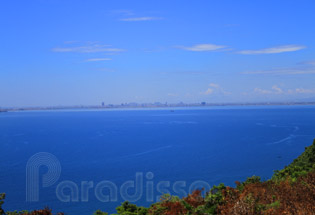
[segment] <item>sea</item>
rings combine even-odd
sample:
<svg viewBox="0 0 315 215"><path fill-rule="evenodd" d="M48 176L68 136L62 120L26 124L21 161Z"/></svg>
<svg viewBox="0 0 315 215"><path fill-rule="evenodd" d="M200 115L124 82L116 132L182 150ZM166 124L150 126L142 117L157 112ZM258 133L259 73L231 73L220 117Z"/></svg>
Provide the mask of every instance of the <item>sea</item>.
<svg viewBox="0 0 315 215"><path fill-rule="evenodd" d="M115 213L115 208L126 200L141 206L148 206L160 199L162 194L168 193L182 197L197 189L203 189L204 194L214 185L223 183L227 186L234 186L236 181L242 181L253 175L260 176L262 180L268 180L275 170L282 169L303 152L306 147L312 144L315 137L315 106L226 106L220 107L137 109L79 110L32 111L10 112L0 113L0 193L7 193L3 207L6 211L39 209L48 206L55 212L63 212L69 215L91 215L98 209L111 213Z"/></svg>

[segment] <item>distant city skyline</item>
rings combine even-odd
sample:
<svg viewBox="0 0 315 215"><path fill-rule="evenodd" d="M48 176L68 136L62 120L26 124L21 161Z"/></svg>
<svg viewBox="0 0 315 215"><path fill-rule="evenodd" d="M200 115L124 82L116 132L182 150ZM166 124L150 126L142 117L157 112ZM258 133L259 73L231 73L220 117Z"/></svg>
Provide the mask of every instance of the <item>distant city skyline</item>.
<svg viewBox="0 0 315 215"><path fill-rule="evenodd" d="M315 101L315 33L314 22L315 0L292 1L256 1L242 0L238 1L174 0L147 1L97 0L90 1L74 0L65 1L57 0L42 0L24 1L1 1L0 6L1 32L0 89L0 107L62 106L81 105L99 105L106 104L167 102L172 103L222 103Z"/></svg>

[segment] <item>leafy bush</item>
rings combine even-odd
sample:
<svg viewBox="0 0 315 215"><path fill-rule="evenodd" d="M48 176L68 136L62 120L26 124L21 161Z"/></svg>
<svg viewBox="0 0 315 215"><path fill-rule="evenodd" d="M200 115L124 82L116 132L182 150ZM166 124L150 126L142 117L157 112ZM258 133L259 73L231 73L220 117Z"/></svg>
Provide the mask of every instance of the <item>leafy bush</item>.
<svg viewBox="0 0 315 215"><path fill-rule="evenodd" d="M247 180L241 183L242 182L235 182L237 186L237 189L241 191L245 188L243 187L249 184L259 183L261 182L261 178L258 176L251 176L253 177L249 177L246 179Z"/></svg>
<svg viewBox="0 0 315 215"><path fill-rule="evenodd" d="M98 210L94 212L93 215L107 215L109 214L100 210Z"/></svg>
<svg viewBox="0 0 315 215"><path fill-rule="evenodd" d="M4 213L4 209L3 211L2 206L4 202L3 200L5 199L5 194L4 193L0 193L0 215L3 215Z"/></svg>
<svg viewBox="0 0 315 215"><path fill-rule="evenodd" d="M315 138L311 146L305 148L305 151L296 159L288 166L281 170L276 170L273 176L271 180L278 181L284 180L288 178L292 181L294 182L299 176L303 176L307 174L309 172L313 170L315 170Z"/></svg>
<svg viewBox="0 0 315 215"><path fill-rule="evenodd" d="M122 205L116 208L117 212L117 214L124 215L143 215L147 214L147 210L149 209L142 207L138 207L137 205L129 203L130 202L126 201L122 203Z"/></svg>

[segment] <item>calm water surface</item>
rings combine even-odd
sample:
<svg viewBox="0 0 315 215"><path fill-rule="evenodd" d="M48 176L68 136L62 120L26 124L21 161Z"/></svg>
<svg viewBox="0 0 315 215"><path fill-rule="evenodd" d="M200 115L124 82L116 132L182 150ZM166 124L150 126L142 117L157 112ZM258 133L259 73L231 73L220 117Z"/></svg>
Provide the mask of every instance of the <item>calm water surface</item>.
<svg viewBox="0 0 315 215"><path fill-rule="evenodd" d="M16 210L41 208L47 205L53 208L55 212L62 211L69 215L90 214L98 208L113 213L115 208L123 200L118 189L118 202L102 202L97 199L93 188L89 190L88 202L82 202L81 195L81 181L93 181L94 185L104 180L108 180L114 183L119 189L124 182L135 179L137 172L142 173L144 182L150 181L153 185L154 198L160 195L155 186L162 181L169 181L170 187L166 189L177 195L181 195L188 191L190 185L196 181L201 180L207 182L210 186L223 182L228 185L234 185L235 180L243 180L252 175L258 175L267 180L273 174L273 170L282 168L304 151L304 147L310 145L315 137L315 106L269 107L235 107L184 109L177 109L173 112L168 109L144 110L86 111L73 111L9 112L0 114L0 191L7 194L4 209L9 210ZM59 180L49 187L42 187L42 177L47 171L47 167L40 168L39 202L26 202L26 164L30 157L39 152L47 152L53 154L59 160L62 169ZM69 180L78 185L80 197L78 202L61 202L56 195L56 186L65 180ZM182 187L183 192L175 193L172 187L177 180L186 182L186 187ZM146 206L150 204L146 199L146 189L137 204ZM152 173L150 178L145 178L148 172ZM65 189L65 195L70 194L70 190ZM129 194L135 193L130 189Z"/></svg>

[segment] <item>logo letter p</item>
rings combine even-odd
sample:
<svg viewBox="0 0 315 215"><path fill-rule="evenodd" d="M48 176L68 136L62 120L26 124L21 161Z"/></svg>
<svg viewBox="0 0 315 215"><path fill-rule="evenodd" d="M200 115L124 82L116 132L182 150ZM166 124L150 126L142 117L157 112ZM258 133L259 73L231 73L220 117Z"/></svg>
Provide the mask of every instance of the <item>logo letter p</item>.
<svg viewBox="0 0 315 215"><path fill-rule="evenodd" d="M47 171L42 177L42 186L44 187L48 187L52 185L57 182L60 176L61 172L61 166L59 160L52 154L45 152L41 152L34 154L28 161L26 167L26 201L30 202L34 202L39 201L39 171L40 167L47 167Z"/></svg>

